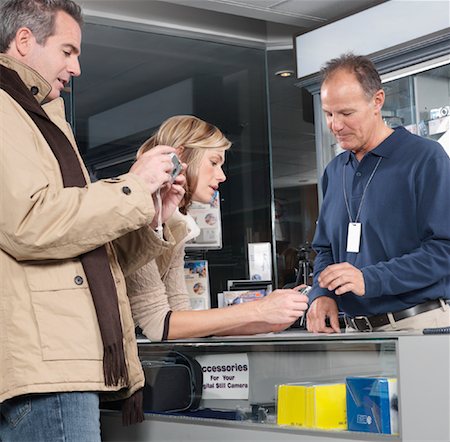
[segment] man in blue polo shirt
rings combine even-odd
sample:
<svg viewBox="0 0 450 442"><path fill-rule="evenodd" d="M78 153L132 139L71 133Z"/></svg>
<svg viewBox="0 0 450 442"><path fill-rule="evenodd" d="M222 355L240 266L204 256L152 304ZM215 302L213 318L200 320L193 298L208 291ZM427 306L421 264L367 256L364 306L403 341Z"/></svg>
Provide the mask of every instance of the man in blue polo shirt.
<svg viewBox="0 0 450 442"><path fill-rule="evenodd" d="M326 167L323 178L323 202L313 243L317 255L314 266L314 282L310 297L310 307L307 317L308 331L330 333L339 332L338 311L345 313L347 328L363 331L418 330L429 327L450 326L450 203L450 159L439 143L412 134L402 127L392 129L385 125L381 112L385 97L378 71L367 57L346 54L327 63L322 70L321 100L328 127L344 151Z"/></svg>

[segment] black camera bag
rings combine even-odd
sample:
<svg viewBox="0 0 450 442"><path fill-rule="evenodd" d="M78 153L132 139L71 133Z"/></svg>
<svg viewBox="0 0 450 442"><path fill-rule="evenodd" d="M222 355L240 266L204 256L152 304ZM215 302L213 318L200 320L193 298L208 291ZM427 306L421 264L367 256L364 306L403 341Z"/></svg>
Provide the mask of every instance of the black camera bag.
<svg viewBox="0 0 450 442"><path fill-rule="evenodd" d="M149 412L178 412L198 409L201 400L203 384L203 374L200 364L193 358L189 356L178 352L172 351L165 355L151 356L147 355L141 359L142 364L145 375L144 398L144 411Z"/></svg>

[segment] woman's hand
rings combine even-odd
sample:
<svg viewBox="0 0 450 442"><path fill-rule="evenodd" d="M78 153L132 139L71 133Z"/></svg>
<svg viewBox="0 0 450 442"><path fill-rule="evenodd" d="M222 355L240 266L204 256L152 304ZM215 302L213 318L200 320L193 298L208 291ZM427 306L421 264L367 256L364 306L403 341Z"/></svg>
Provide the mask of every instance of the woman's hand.
<svg viewBox="0 0 450 442"><path fill-rule="evenodd" d="M179 206L185 194L186 177L180 173L171 184L167 184L162 188L160 192L161 198L161 204L162 208L161 219L162 223L165 223ZM156 213L152 224L157 220L159 211L159 205L156 200L155 193L153 196L154 198Z"/></svg>
<svg viewBox="0 0 450 442"><path fill-rule="evenodd" d="M257 317L257 321L264 322L282 327L281 330L294 322L301 316L302 316L308 307L308 297L299 293L299 291L294 289L278 289L258 301L251 303L255 310Z"/></svg>

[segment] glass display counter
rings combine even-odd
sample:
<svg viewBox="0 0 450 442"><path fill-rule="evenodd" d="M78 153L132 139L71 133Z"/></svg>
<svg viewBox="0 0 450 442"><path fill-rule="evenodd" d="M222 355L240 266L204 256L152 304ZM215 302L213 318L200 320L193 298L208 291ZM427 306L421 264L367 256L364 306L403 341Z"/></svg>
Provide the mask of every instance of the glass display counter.
<svg viewBox="0 0 450 442"><path fill-rule="evenodd" d="M450 337L446 335L425 335L402 333L353 333L337 335L316 335L295 331L287 331L282 333L249 337L213 338L152 343L143 339L139 343L140 358L144 361L155 360L173 352L179 352L203 363L203 397L197 412L164 413L146 413L145 423L122 428L119 412L102 411L102 433L104 441L182 441L186 440L249 441L337 441L450 441ZM311 383L317 385L345 382L347 377L379 377L396 379L398 388L398 434L378 434L345 430L331 430L277 424L277 394L280 385ZM234 375L222 372L221 366L233 366ZM238 367L246 367L246 373L239 373Z"/></svg>

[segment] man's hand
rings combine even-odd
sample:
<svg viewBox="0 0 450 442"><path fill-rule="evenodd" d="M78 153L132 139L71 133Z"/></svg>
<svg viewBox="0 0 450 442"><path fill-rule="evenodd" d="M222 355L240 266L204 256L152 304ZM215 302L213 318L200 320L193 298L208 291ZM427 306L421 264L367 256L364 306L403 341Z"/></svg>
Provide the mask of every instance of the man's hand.
<svg viewBox="0 0 450 442"><path fill-rule="evenodd" d="M307 315L307 330L314 333L340 333L340 330L338 316L338 308L336 302L332 299L326 296L322 296L315 299L310 306ZM327 317L329 318L331 327L327 327L325 321Z"/></svg>
<svg viewBox="0 0 450 442"><path fill-rule="evenodd" d="M150 194L154 193L166 183L170 183L172 178L170 173L174 167L171 159L169 156L170 153L175 153L175 149L173 147L160 145L153 148L142 154L133 165L129 171L139 176L146 182Z"/></svg>
<svg viewBox="0 0 450 442"><path fill-rule="evenodd" d="M318 278L319 286L335 293L337 295L342 295L346 293L351 292L359 296L363 296L365 293L365 286L363 274L359 269L348 263L344 262L345 263L333 264L325 268L320 274Z"/></svg>

